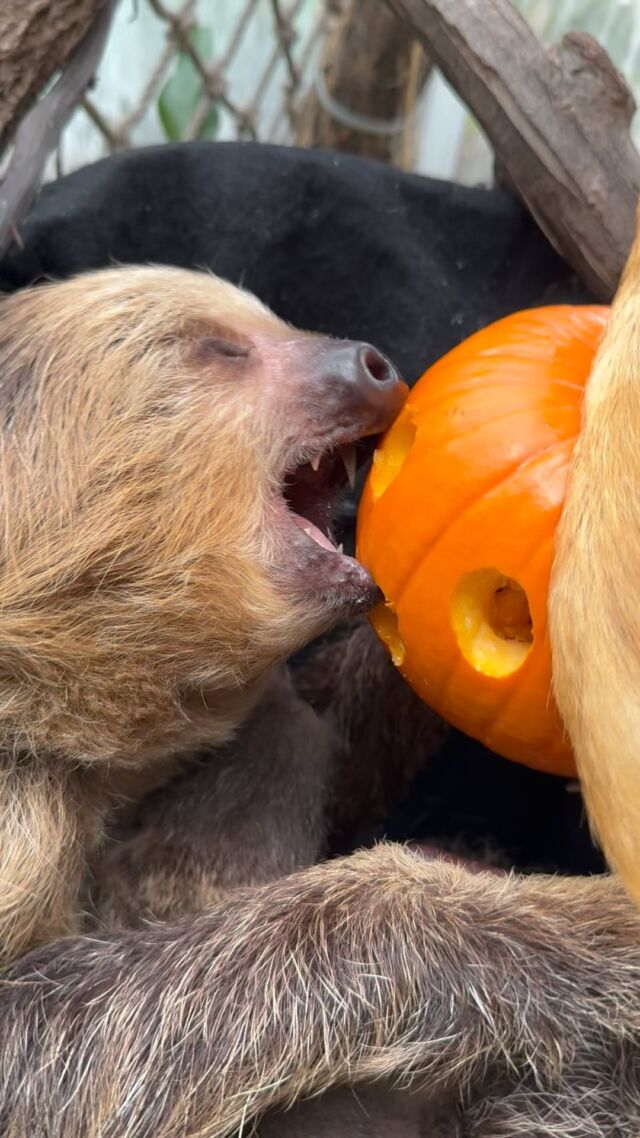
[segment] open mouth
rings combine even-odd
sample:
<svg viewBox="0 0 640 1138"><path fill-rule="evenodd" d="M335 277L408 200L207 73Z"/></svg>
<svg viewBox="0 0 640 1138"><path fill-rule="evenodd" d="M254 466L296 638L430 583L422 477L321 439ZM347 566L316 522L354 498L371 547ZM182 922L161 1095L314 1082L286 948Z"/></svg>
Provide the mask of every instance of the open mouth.
<svg viewBox="0 0 640 1138"><path fill-rule="evenodd" d="M301 462L286 471L282 493L289 525L288 539L297 567L303 569L306 587L325 595L330 591L333 602L341 607L359 610L367 609L381 599L381 593L366 570L353 558L346 555L334 537L332 520L341 495L347 488L355 489L358 472L373 454L378 436L370 436L356 441L338 442L304 456Z"/></svg>

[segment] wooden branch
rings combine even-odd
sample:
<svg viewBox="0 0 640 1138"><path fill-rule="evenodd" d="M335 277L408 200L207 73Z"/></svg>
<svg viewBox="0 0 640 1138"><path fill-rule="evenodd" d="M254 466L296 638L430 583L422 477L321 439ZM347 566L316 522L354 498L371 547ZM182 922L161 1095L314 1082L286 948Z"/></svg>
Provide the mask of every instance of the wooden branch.
<svg viewBox="0 0 640 1138"><path fill-rule="evenodd" d="M0 0L0 147L6 143L15 131L21 118L52 76L56 73L83 39L99 10L104 6L105 0Z"/></svg>
<svg viewBox="0 0 640 1138"><path fill-rule="evenodd" d="M506 176L551 242L602 301L612 299L632 243L635 227L635 207L640 189L640 158L628 133L634 109L632 94L604 51L589 35L575 33L566 36L560 45L546 52L528 25L506 0L388 0L386 4L405 20L484 129Z"/></svg>
<svg viewBox="0 0 640 1138"><path fill-rule="evenodd" d="M328 35L319 65L317 85L308 93L298 118L295 143L302 146L320 146L386 161L395 161L407 166L407 130L405 124L428 75L429 63L410 31L378 0L351 0Z"/></svg>
<svg viewBox="0 0 640 1138"><path fill-rule="evenodd" d="M106 42L112 11L111 3L107 3L99 12L53 87L27 114L15 135L10 161L0 183L0 258L6 252L39 187L47 158L56 145L61 130L93 77Z"/></svg>

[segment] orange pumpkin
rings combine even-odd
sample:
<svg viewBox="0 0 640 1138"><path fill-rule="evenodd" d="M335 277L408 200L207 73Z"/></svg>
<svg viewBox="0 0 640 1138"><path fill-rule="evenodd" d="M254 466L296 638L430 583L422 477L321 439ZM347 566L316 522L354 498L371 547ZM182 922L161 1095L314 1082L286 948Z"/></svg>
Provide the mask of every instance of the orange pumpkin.
<svg viewBox="0 0 640 1138"><path fill-rule="evenodd" d="M551 695L551 668L546 605L556 527L562 507L569 464L580 424L582 394L609 311L597 306L554 306L516 313L471 336L427 370L411 392L402 411L377 450L359 509L357 555L383 590L387 603L372 612L372 622L400 671L420 697L450 723L509 759L561 774L574 774L573 758Z"/></svg>

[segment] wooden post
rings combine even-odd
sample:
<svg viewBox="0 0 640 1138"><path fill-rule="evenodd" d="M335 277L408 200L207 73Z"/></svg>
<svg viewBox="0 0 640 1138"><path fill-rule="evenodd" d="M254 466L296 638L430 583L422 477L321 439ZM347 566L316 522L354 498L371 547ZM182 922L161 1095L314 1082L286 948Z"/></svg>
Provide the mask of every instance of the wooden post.
<svg viewBox="0 0 640 1138"><path fill-rule="evenodd" d="M428 74L429 66L424 51L416 41L412 31L379 0L352 0L337 19L327 38L316 82L301 108L295 140L297 145L323 147L404 165L410 165L410 115Z"/></svg>
<svg viewBox="0 0 640 1138"><path fill-rule="evenodd" d="M561 44L547 51L508 0L385 0L389 10L395 12L423 45L484 129L493 146L506 179L522 199L548 238L600 299L609 300L614 293L632 243L635 227L635 208L640 190L640 157L630 138L630 123L635 108L632 94L604 50L591 37L576 32L565 37Z"/></svg>

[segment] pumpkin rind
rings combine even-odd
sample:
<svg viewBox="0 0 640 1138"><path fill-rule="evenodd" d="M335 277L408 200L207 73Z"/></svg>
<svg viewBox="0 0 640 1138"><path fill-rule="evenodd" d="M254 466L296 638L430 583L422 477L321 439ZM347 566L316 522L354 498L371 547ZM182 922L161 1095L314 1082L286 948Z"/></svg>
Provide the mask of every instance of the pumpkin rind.
<svg viewBox="0 0 640 1138"><path fill-rule="evenodd" d="M552 306L513 314L473 335L428 369L412 390L402 412L381 443L363 493L358 516L357 555L384 592L391 609L372 613L372 623L387 644L395 626L394 660L417 694L446 720L500 754L533 767L570 776L576 769L551 693L551 660L548 642L546 604L556 527L562 507L570 461L579 429L583 391L609 311L601 306ZM469 661L468 638L475 636L472 582L469 602L459 584L466 575L478 573L479 588L486 590L487 577L479 571L495 571L498 586L524 590L531 614L533 642L521 650L507 647L515 668L502 675L487 674ZM480 629L492 654L491 629Z"/></svg>

